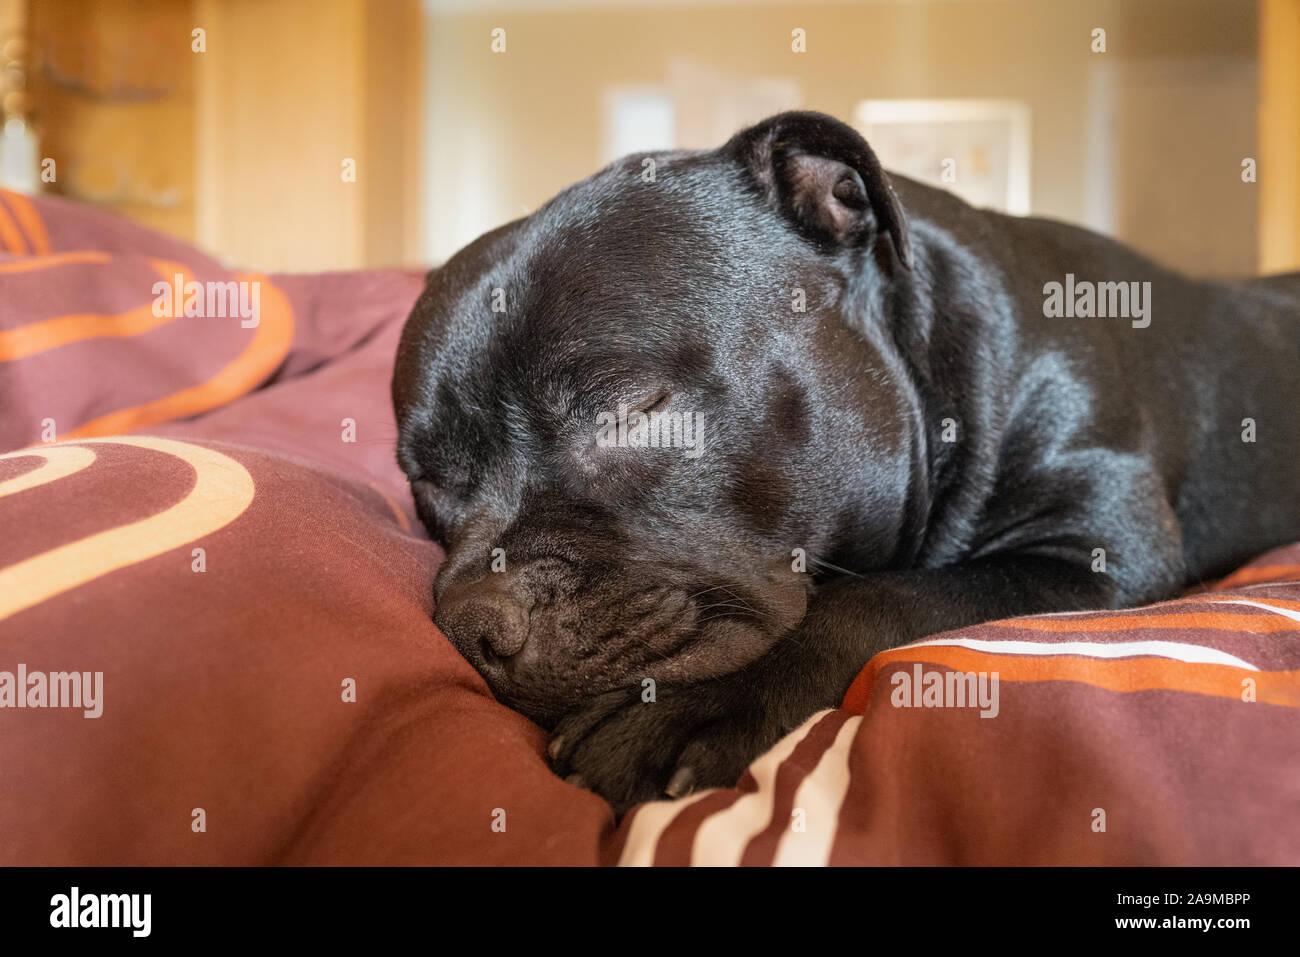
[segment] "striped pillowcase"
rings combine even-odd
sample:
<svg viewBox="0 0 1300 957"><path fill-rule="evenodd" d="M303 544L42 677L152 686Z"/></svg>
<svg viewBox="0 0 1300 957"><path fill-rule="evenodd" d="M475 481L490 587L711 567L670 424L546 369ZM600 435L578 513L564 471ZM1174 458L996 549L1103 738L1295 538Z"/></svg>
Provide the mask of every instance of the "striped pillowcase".
<svg viewBox="0 0 1300 957"><path fill-rule="evenodd" d="M612 857L626 865L1021 864L1235 865L1294 864L1300 859L1300 760L1300 545L1272 552L1212 588L1131 611L1045 615L995 622L947 633L877 655L864 669L839 709L818 713L753 764L738 787L642 805L623 823Z"/></svg>

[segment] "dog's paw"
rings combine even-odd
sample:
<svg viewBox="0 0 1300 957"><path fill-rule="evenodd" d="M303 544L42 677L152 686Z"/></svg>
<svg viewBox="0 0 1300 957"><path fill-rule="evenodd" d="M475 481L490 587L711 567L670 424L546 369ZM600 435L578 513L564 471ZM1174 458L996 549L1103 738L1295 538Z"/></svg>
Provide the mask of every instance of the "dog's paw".
<svg viewBox="0 0 1300 957"><path fill-rule="evenodd" d="M620 817L635 803L667 797L679 797L701 788L733 786L750 762L777 741L783 730L769 719L754 693L732 677L685 685L659 685L652 700L645 700L641 686L604 693L563 719L557 726L549 751L555 773L606 798Z"/></svg>

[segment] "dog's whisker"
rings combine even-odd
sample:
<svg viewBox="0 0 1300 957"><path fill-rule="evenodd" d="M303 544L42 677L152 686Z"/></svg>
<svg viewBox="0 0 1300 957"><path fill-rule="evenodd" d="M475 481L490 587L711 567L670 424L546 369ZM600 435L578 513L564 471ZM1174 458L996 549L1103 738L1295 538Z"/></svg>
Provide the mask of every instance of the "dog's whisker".
<svg viewBox="0 0 1300 957"><path fill-rule="evenodd" d="M702 619L708 612L723 609L738 611L761 621L771 621L771 616L747 604L721 602L705 606L699 613Z"/></svg>
<svg viewBox="0 0 1300 957"><path fill-rule="evenodd" d="M867 577L861 573L850 570L810 555L807 556L808 561L817 566L853 576L859 578Z"/></svg>
<svg viewBox="0 0 1300 957"><path fill-rule="evenodd" d="M743 588L744 586L738 582L731 582L714 585L687 596L688 599L694 599L706 593L720 589Z"/></svg>

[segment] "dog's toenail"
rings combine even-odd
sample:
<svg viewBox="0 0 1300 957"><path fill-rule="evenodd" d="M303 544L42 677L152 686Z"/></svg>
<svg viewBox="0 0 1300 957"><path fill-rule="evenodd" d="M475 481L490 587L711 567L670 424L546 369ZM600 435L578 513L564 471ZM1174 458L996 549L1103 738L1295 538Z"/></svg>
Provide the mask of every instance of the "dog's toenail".
<svg viewBox="0 0 1300 957"><path fill-rule="evenodd" d="M665 792L669 797L678 798L690 793L693 788L695 780L694 771L688 767L681 767L674 774L666 787Z"/></svg>

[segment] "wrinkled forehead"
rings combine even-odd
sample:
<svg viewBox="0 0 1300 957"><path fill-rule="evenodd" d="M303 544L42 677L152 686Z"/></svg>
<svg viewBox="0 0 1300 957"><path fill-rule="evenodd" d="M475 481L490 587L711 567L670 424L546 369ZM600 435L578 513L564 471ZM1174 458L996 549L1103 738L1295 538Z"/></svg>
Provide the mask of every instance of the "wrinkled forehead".
<svg viewBox="0 0 1300 957"><path fill-rule="evenodd" d="M711 152L628 157L565 191L528 217L481 239L456 255L434 279L425 308L429 332L420 344L421 362L409 364L431 406L434 392L454 406L491 407L537 397L560 407L658 386L706 386L717 379L723 362L740 361L771 334L771 316L789 312L791 289L806 277L783 229L739 169ZM656 160L653 178L647 177L643 158Z"/></svg>
<svg viewBox="0 0 1300 957"><path fill-rule="evenodd" d="M642 364L649 356L693 366L690 341L708 342L712 329L735 328L734 316L754 314L752 299L776 292L757 279L757 263L750 249L758 228L744 201L724 202L724 196L739 189L726 171L700 164L681 168L665 162L655 182L641 181L634 160L612 167L561 195L521 223L510 237L479 258L477 272L451 265L456 314L457 337L554 361L591 357L605 360L613 367Z"/></svg>
<svg viewBox="0 0 1300 957"><path fill-rule="evenodd" d="M630 314L640 310L652 316L661 303L704 304L712 291L734 277L756 230L758 203L744 191L739 172L706 153L661 157L653 180L645 180L635 156L615 164L556 197L531 217L508 271L524 296L523 305L567 304L584 299Z"/></svg>

